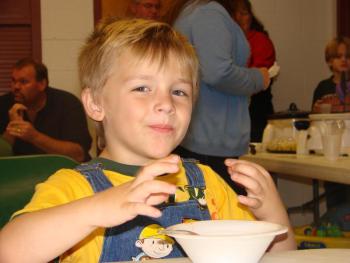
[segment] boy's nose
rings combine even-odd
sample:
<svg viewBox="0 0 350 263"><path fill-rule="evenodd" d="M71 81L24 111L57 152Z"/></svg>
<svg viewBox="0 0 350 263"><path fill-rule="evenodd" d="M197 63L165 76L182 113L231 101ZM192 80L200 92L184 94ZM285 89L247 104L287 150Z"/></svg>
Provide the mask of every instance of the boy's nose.
<svg viewBox="0 0 350 263"><path fill-rule="evenodd" d="M155 105L155 107L158 112L172 113L176 110L175 109L172 97L170 94L164 94L160 96L157 96L157 101Z"/></svg>

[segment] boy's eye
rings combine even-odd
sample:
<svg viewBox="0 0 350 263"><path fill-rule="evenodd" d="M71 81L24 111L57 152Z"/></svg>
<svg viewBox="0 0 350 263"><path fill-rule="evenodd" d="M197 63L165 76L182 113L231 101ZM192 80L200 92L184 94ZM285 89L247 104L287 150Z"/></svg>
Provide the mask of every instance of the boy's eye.
<svg viewBox="0 0 350 263"><path fill-rule="evenodd" d="M150 90L151 89L145 86L140 86L138 87L133 89L133 91L142 92L146 92Z"/></svg>
<svg viewBox="0 0 350 263"><path fill-rule="evenodd" d="M349 59L350 58L350 54L337 54L336 58L340 59L344 57L345 59Z"/></svg>
<svg viewBox="0 0 350 263"><path fill-rule="evenodd" d="M188 95L185 91L179 90L174 90L173 93L174 95L179 96L188 96Z"/></svg>

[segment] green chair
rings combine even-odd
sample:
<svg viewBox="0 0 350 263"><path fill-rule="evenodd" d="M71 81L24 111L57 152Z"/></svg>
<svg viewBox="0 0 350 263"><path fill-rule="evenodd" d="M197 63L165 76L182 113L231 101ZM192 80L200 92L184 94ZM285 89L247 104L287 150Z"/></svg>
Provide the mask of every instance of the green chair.
<svg viewBox="0 0 350 263"><path fill-rule="evenodd" d="M22 156L0 157L0 173L1 171L0 180L0 228L7 223L12 214L16 211L24 207L25 204L29 202L34 192L35 185L46 180L48 177L56 171L62 168L73 168L79 164L68 157L57 155L48 155L28 155Z"/></svg>
<svg viewBox="0 0 350 263"><path fill-rule="evenodd" d="M0 136L0 154L1 158L3 156L11 156L13 155L12 150L12 146L4 139Z"/></svg>

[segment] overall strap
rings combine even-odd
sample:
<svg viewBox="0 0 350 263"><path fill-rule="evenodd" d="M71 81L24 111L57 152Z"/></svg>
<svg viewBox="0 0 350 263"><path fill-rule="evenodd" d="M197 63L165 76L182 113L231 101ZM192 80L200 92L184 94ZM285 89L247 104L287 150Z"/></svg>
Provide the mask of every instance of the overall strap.
<svg viewBox="0 0 350 263"><path fill-rule="evenodd" d="M109 188L113 186L109 179L107 178L103 172L101 163L83 163L75 168L75 170L79 171L88 181L92 187L95 193L102 191Z"/></svg>
<svg viewBox="0 0 350 263"><path fill-rule="evenodd" d="M206 186L203 174L201 170L197 165L198 161L194 159L182 159L183 165L185 169L186 173L186 176L188 181L189 187L192 187L205 189Z"/></svg>

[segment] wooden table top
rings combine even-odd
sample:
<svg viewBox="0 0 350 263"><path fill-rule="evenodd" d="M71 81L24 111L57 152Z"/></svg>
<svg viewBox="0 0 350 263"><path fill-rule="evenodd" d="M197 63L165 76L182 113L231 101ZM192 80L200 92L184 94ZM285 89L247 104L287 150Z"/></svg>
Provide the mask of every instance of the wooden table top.
<svg viewBox="0 0 350 263"><path fill-rule="evenodd" d="M324 156L316 155L297 156L296 154L279 154L262 152L254 155L250 154L244 155L240 159L246 160L257 163L262 166L270 172L272 172L289 175L334 182L350 184L350 157L339 157L339 159L335 161L329 161Z"/></svg>
<svg viewBox="0 0 350 263"><path fill-rule="evenodd" d="M310 249L306 250L302 250L288 251L278 252L266 253L260 261L260 263L304 263L315 262L319 263L340 262L349 262L350 258L350 249ZM168 259L150 260L146 262L153 263L191 263L191 260L187 258L175 258L173 259ZM133 261L123 262L126 263L130 263Z"/></svg>

